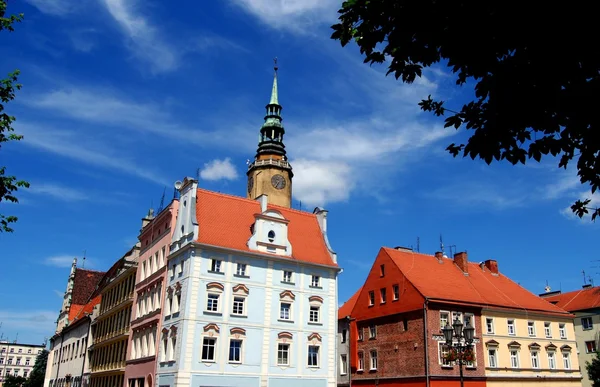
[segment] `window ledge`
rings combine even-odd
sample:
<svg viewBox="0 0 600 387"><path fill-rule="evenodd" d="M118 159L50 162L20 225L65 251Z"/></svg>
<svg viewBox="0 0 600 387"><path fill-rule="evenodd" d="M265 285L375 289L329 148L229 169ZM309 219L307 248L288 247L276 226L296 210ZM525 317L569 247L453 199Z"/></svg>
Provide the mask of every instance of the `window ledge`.
<svg viewBox="0 0 600 387"><path fill-rule="evenodd" d="M450 365L441 365L441 368L444 369L453 369L454 367Z"/></svg>
<svg viewBox="0 0 600 387"><path fill-rule="evenodd" d="M321 326L324 324L320 322L308 322L309 325L314 325Z"/></svg>
<svg viewBox="0 0 600 387"><path fill-rule="evenodd" d="M295 282L283 281L284 280L280 281L282 284L291 285L295 285Z"/></svg>
<svg viewBox="0 0 600 387"><path fill-rule="evenodd" d="M235 314L231 313L230 316L230 317L239 318L248 318L248 316L246 315Z"/></svg>
<svg viewBox="0 0 600 387"><path fill-rule="evenodd" d="M201 360L202 363L215 364L216 362L216 360Z"/></svg>
<svg viewBox="0 0 600 387"><path fill-rule="evenodd" d="M310 285L309 288L318 289L323 289L323 287L321 286L316 286Z"/></svg>
<svg viewBox="0 0 600 387"><path fill-rule="evenodd" d="M222 275L226 274L225 273L221 271L216 271L208 270L208 273Z"/></svg>
<svg viewBox="0 0 600 387"><path fill-rule="evenodd" d="M363 373L364 371L364 369L357 369L356 372L359 373Z"/></svg>
<svg viewBox="0 0 600 387"><path fill-rule="evenodd" d="M243 278L247 279L251 278L247 275L234 274L233 276L237 278Z"/></svg>
<svg viewBox="0 0 600 387"><path fill-rule="evenodd" d="M205 314L217 316L222 316L222 312L208 311L204 310L203 313Z"/></svg>
<svg viewBox="0 0 600 387"><path fill-rule="evenodd" d="M287 323L294 323L294 321L292 320L283 319L279 319L276 321Z"/></svg>

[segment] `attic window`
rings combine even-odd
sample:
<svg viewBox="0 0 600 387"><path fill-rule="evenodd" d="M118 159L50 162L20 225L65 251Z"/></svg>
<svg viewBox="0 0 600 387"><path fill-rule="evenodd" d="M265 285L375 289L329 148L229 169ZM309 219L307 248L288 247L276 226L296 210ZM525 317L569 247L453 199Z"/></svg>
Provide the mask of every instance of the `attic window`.
<svg viewBox="0 0 600 387"><path fill-rule="evenodd" d="M275 238L275 232L272 230L271 230L268 232L268 236L269 242L273 242Z"/></svg>

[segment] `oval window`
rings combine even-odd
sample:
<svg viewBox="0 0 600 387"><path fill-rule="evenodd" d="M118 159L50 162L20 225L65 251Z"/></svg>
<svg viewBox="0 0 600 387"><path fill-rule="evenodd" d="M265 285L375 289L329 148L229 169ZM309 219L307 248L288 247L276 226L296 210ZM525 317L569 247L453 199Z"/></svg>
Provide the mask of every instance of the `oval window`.
<svg viewBox="0 0 600 387"><path fill-rule="evenodd" d="M275 232L272 230L270 230L268 234L268 238L270 242L273 242L275 238Z"/></svg>

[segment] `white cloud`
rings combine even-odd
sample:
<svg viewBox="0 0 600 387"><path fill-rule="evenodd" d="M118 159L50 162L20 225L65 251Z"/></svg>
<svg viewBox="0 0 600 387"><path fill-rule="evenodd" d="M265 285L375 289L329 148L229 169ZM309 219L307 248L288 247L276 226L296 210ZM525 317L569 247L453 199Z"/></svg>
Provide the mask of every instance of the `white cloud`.
<svg viewBox="0 0 600 387"><path fill-rule="evenodd" d="M64 16L72 12L76 3L70 0L27 0L25 1L37 8L43 13L56 16Z"/></svg>
<svg viewBox="0 0 600 387"><path fill-rule="evenodd" d="M90 197L83 192L79 190L70 187L62 186L57 184L51 183L31 183L30 189L26 192L29 192L35 194L52 196L53 197L67 202L88 200Z"/></svg>
<svg viewBox="0 0 600 387"><path fill-rule="evenodd" d="M588 209L588 213L581 218L574 213L571 209L570 205L560 210L560 213L568 219L581 221L584 224L593 224L591 221L591 215L596 208L600 208L600 194L596 193L592 195L590 192L583 192L579 194L578 198L583 201L587 199L591 199L590 203L587 205ZM598 223L600 219L596 217L596 223Z"/></svg>
<svg viewBox="0 0 600 387"><path fill-rule="evenodd" d="M57 256L53 256L45 258L44 261L43 261L45 265L57 267L62 268L69 268L71 267L73 262L74 256L70 255L59 255Z"/></svg>
<svg viewBox="0 0 600 387"><path fill-rule="evenodd" d="M217 159L205 164L203 168L200 173L200 177L203 179L212 181L219 180L234 180L238 178L238 175L234 165L231 162L230 158L226 158L222 160Z"/></svg>
<svg viewBox="0 0 600 387"><path fill-rule="evenodd" d="M337 202L347 200L355 185L355 182L352 175L352 169L347 163L341 162L323 162L316 160L297 159L290 161L294 169L294 198L308 205L323 205L328 202Z"/></svg>
<svg viewBox="0 0 600 387"><path fill-rule="evenodd" d="M574 174L565 174L559 178L555 179L550 183L544 186L542 196L546 199L554 199L558 198L563 197L567 194L572 193L576 189L582 186L578 176Z"/></svg>
<svg viewBox="0 0 600 387"><path fill-rule="evenodd" d="M32 337L37 337L39 344L43 344L41 338L44 336L50 336L54 333L57 316L57 312L48 310L27 310L23 311L22 308L18 308L18 311L13 310L0 310L0 319L3 323L2 327L5 332L8 331L7 335L12 341L19 333L19 342L34 343Z"/></svg>
<svg viewBox="0 0 600 387"><path fill-rule="evenodd" d="M269 26L281 29L288 29L298 33L309 33L312 31L307 27L329 22L334 23L336 15L335 11L339 8L340 4L339 0L230 0L235 4L239 6Z"/></svg>
<svg viewBox="0 0 600 387"><path fill-rule="evenodd" d="M152 26L149 21L139 14L136 13L136 1L118 0L100 0L111 15L121 28L126 38L126 44L135 56L151 65L154 72L165 72L175 70L178 66L178 56L175 49L162 40L162 33L158 31L156 27Z"/></svg>
<svg viewBox="0 0 600 387"><path fill-rule="evenodd" d="M505 187L500 191L495 185L479 181L462 181L459 185L453 184L448 184L436 189L425 192L424 196L437 200L453 202L453 205L462 207L477 211L478 210L489 211L492 209L501 210L523 206L526 202L528 198L524 191L517 189L510 189L510 187Z"/></svg>

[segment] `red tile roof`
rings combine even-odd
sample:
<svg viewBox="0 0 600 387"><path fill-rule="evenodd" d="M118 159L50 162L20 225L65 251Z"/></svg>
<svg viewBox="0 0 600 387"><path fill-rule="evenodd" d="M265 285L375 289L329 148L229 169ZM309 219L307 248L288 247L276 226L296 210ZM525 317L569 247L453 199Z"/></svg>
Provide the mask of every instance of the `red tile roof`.
<svg viewBox="0 0 600 387"><path fill-rule="evenodd" d="M502 274L494 275L487 269L483 269L476 263L468 263L468 275L465 275L454 263L452 259L442 257L442 264L434 256L388 248L381 248L387 254L422 295L430 299L451 302L460 302L479 305L483 307L495 307L517 309L567 315L566 311L548 302L525 289Z"/></svg>
<svg viewBox="0 0 600 387"><path fill-rule="evenodd" d="M83 317L87 314L91 314L95 306L100 303L101 299L101 295L99 295L89 300L90 301L83 305L72 305L69 311L69 316L68 321L72 322Z"/></svg>
<svg viewBox="0 0 600 387"><path fill-rule="evenodd" d="M349 300L344 303L339 309L338 312L338 319L342 319L348 316L350 316L352 312L362 290L362 287L361 287L351 296Z"/></svg>
<svg viewBox="0 0 600 387"><path fill-rule="evenodd" d="M89 298L104 275L104 272L83 269L77 268L75 273L72 298L72 304L79 305L85 305L88 301Z"/></svg>
<svg viewBox="0 0 600 387"><path fill-rule="evenodd" d="M255 220L254 215L261 212L259 201L214 192L198 188L197 193L196 215L199 226L199 233L198 242L242 251L251 251L246 244L251 236L251 227ZM289 221L288 228L288 238L292 246L292 254L291 259L316 264L332 266L337 266L329 252L315 214L273 205L268 205L269 209L277 210Z"/></svg>
<svg viewBox="0 0 600 387"><path fill-rule="evenodd" d="M600 307L600 287L591 287L583 289L542 298L570 312L572 312Z"/></svg>

